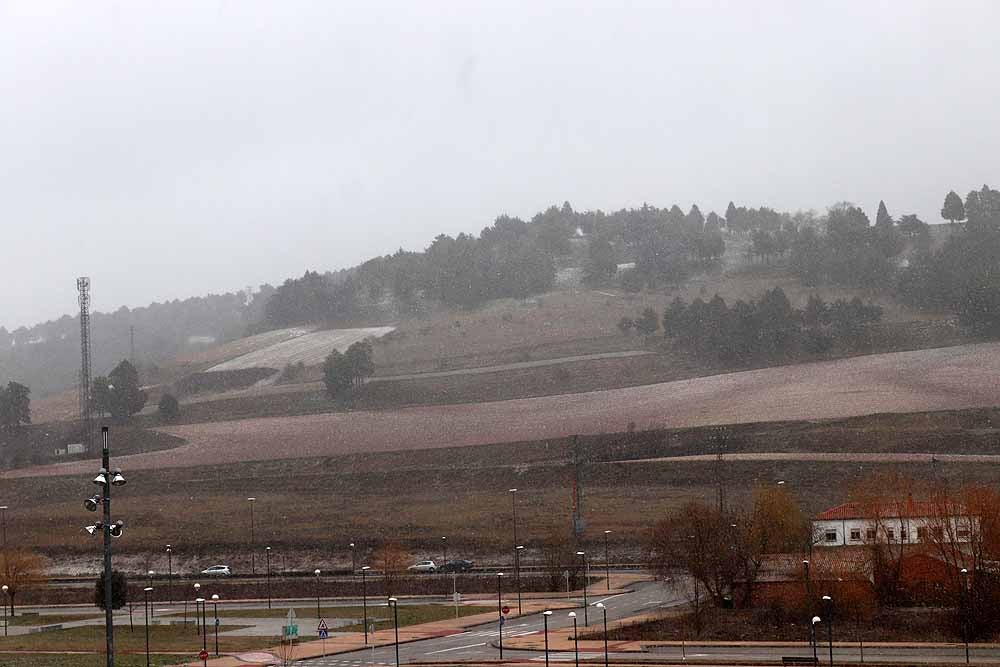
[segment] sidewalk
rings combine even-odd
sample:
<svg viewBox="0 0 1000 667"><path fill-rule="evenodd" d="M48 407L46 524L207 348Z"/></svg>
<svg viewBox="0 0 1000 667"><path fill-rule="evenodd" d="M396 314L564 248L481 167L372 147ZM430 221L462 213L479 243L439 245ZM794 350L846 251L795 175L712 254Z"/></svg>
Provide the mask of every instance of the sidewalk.
<svg viewBox="0 0 1000 667"><path fill-rule="evenodd" d="M394 645L395 631L391 628L369 633L369 644L364 644L364 634L360 632L348 633L338 633L325 640L311 640L297 644L289 655L289 659L299 660L375 647ZM455 634L469 627L496 621L495 612L480 614L404 627L399 629L399 644ZM268 664L266 654L277 656L282 654L282 647L273 647L262 652L245 653L207 660L208 667L240 667L247 664ZM565 602L553 602L530 600L523 602L523 615L535 614L548 609L573 609L575 605ZM191 667L200 667L203 663L200 659L182 664ZM509 618L517 618L518 614L512 613Z"/></svg>

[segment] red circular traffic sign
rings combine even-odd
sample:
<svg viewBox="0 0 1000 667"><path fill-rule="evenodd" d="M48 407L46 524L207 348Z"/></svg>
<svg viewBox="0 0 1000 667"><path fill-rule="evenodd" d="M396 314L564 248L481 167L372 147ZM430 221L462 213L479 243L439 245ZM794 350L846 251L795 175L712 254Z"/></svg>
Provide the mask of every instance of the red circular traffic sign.
<svg viewBox="0 0 1000 667"><path fill-rule="evenodd" d="M501 610L504 615L508 614L510 612L510 608L507 606L503 606Z"/></svg>
<svg viewBox="0 0 1000 667"><path fill-rule="evenodd" d="M202 661L207 660L208 656L209 658L209 653L205 650L201 650L198 655L199 659L204 660Z"/></svg>

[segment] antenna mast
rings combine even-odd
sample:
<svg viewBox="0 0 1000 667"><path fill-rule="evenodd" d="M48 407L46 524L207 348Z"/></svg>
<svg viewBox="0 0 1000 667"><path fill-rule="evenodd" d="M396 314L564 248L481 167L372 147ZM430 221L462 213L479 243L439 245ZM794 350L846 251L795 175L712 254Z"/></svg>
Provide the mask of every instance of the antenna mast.
<svg viewBox="0 0 1000 667"><path fill-rule="evenodd" d="M90 314L90 277L78 277L77 282L79 308L81 355L81 366L79 391L80 415L82 427L82 443L85 449L90 454L93 450L93 426L91 392L91 357Z"/></svg>

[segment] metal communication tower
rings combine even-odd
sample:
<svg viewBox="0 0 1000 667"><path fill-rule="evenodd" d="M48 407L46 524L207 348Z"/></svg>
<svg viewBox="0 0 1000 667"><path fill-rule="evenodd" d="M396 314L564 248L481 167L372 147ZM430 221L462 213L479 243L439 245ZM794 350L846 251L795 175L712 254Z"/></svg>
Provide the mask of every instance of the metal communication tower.
<svg viewBox="0 0 1000 667"><path fill-rule="evenodd" d="M79 402L82 431L82 443L85 449L89 453L93 451L93 426L91 393L91 355L90 332L90 277L78 277L77 284L79 303L79 308L81 356L81 366L79 392Z"/></svg>

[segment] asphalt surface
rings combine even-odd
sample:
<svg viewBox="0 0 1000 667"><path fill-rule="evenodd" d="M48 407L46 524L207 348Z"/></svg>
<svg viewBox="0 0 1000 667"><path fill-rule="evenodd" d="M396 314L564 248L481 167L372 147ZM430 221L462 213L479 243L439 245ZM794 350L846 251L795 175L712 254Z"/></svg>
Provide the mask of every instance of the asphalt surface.
<svg viewBox="0 0 1000 667"><path fill-rule="evenodd" d="M399 645L400 663L417 662L469 662L499 659L499 649L492 646L499 636L498 623L490 623L468 628L464 631L447 636L418 641ZM684 603L683 599L659 582L636 583L633 593L605 597L596 592L587 597L589 604L588 617L591 625L600 624L602 617L601 611L592 606L598 602L605 604L609 621ZM303 661L298 664L315 666L350 667L371 664L395 664L395 647L391 645ZM521 636L544 632L543 614L534 614L514 619L504 624L503 632L504 638ZM548 619L549 634L573 626L568 614L569 610L557 610ZM510 660L544 661L544 653L537 651L518 651L504 650L504 658ZM550 654L550 660L573 661L573 654ZM577 609L578 622L583 624L584 614L582 609Z"/></svg>

